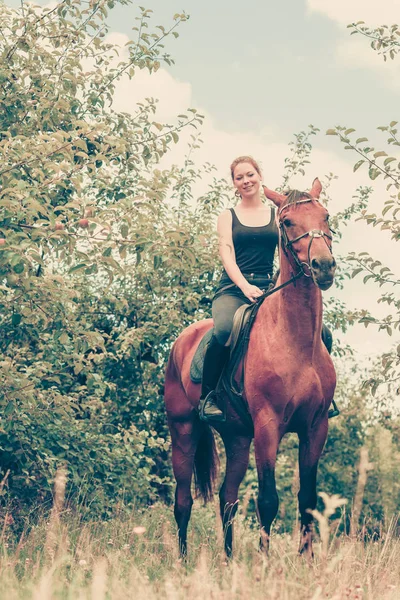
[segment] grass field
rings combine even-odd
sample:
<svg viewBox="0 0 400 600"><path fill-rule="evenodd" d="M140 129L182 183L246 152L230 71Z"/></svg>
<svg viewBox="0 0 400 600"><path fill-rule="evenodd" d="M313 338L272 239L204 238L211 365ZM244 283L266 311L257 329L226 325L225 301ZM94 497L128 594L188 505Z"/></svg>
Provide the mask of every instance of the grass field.
<svg viewBox="0 0 400 600"><path fill-rule="evenodd" d="M36 600L65 599L121 600L126 598L161 599L221 599L240 598L294 600L327 598L336 600L348 598L355 599L394 600L400 598L400 541L389 532L378 541L365 543L345 536L334 536L338 523L331 523L330 532L325 528L322 541L315 540L315 560L311 564L297 554L298 536L274 534L272 538L269 558L258 551L258 531L239 513L236 523L235 559L227 563L222 548L223 540L216 514L216 504L205 507L195 501L189 536L189 557L184 563L178 556L175 524L172 508L160 504L108 522L81 523L79 517L67 511L54 510L49 520L29 529L18 540L12 531L13 525L10 518L4 521L1 538L2 550L0 565L0 600L31 598Z"/></svg>

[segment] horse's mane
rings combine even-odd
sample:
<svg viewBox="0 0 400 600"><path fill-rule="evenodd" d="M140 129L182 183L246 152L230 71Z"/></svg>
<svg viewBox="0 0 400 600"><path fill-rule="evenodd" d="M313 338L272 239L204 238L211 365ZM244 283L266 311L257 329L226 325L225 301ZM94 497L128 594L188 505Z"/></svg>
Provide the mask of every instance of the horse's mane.
<svg viewBox="0 0 400 600"><path fill-rule="evenodd" d="M304 198L312 198L312 197L308 192L304 192L294 189L293 190L289 190L283 193L287 197L287 201L285 205L293 204Z"/></svg>

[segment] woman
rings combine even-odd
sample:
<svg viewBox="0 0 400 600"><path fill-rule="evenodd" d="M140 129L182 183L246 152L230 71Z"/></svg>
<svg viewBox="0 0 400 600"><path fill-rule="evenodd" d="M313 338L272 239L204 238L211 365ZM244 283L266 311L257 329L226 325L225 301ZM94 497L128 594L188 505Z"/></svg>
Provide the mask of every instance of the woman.
<svg viewBox="0 0 400 600"><path fill-rule="evenodd" d="M223 368L229 356L229 349L226 345L231 332L235 312L244 303L250 304L263 294L263 289L267 288L272 281L273 262L279 236L275 218L275 208L262 202L261 195L263 195L261 169L255 160L249 156L243 156L234 160L231 166L232 181L236 189L235 195L241 198L235 209L223 210L218 219L219 251L224 269L212 305L212 314L214 322L214 332L207 349L204 361L202 389L199 408L201 419L219 421L224 419L223 412L217 407L214 391Z"/></svg>
<svg viewBox="0 0 400 600"><path fill-rule="evenodd" d="M217 405L215 391L222 370L229 356L229 348L227 344L231 331L235 312L243 303L252 304L272 282L274 256L279 237L274 206L262 202L263 191L261 169L255 160L249 156L241 156L234 160L231 166L232 181L236 189L235 195L241 199L235 208L224 210L218 218L217 229L219 237L219 252L224 268L212 304L212 315L214 322L214 330L205 355L199 411L200 417L206 421L223 421L225 417ZM328 328L323 324L322 339L330 353L332 346L332 335ZM333 408L329 413L329 417L337 416L339 412L333 401Z"/></svg>

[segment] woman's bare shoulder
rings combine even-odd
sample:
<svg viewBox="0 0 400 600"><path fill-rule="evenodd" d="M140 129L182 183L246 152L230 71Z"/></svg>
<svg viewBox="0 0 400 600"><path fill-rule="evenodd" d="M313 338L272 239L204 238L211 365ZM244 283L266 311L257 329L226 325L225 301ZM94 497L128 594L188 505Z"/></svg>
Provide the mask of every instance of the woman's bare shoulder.
<svg viewBox="0 0 400 600"><path fill-rule="evenodd" d="M217 230L220 236L227 236L231 235L232 223L232 212L228 209L223 210L218 217L217 226Z"/></svg>
<svg viewBox="0 0 400 600"><path fill-rule="evenodd" d="M226 209L225 209L219 214L218 218L218 222L223 224L224 223L231 223L232 221L232 214L230 209L228 208Z"/></svg>

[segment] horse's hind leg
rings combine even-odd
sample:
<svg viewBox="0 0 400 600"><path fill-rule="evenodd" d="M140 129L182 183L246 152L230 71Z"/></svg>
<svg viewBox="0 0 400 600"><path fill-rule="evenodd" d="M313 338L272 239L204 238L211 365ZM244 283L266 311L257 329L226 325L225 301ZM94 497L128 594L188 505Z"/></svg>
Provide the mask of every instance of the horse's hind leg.
<svg viewBox="0 0 400 600"><path fill-rule="evenodd" d="M172 459L174 475L176 480L176 487L174 513L178 528L179 544L179 548L181 556L186 556L187 552L187 529L190 518L193 501L191 490L191 484L193 472L196 449L199 437L197 430L195 417L193 413L184 421L177 421L169 420L172 444Z"/></svg>
<svg viewBox="0 0 400 600"><path fill-rule="evenodd" d="M326 440L328 428L328 423L326 418L310 430L299 433L299 467L300 487L298 495L300 516L301 516L301 535L299 551L302 554L306 554L310 560L313 556L312 543L312 522L313 518L309 511L315 509L317 502L317 497L316 486L318 462Z"/></svg>
<svg viewBox="0 0 400 600"><path fill-rule="evenodd" d="M224 535L224 541L225 551L228 557L231 557L233 544L233 526L232 522L237 510L238 494L239 487L245 475L248 466L251 438L238 436L234 438L223 437L227 458L225 478L219 494L220 500L220 509Z"/></svg>

